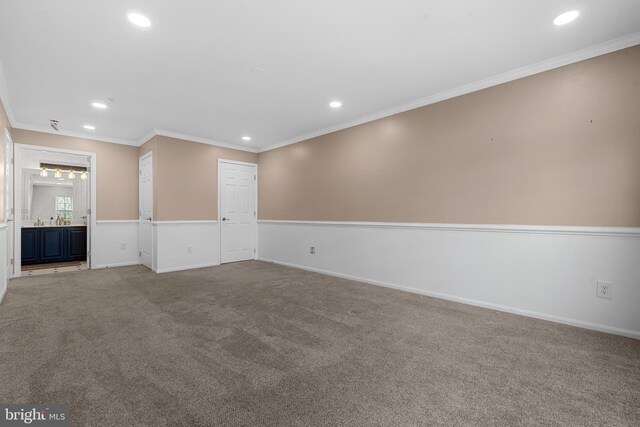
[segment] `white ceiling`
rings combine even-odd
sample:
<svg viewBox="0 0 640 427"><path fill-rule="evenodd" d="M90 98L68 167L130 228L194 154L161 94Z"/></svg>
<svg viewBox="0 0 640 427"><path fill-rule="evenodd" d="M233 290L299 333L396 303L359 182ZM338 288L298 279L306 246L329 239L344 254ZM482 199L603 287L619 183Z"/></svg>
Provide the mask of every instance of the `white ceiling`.
<svg viewBox="0 0 640 427"><path fill-rule="evenodd" d="M201 0L169 1L147 0L8 0L0 2L0 81L0 93L13 126L50 131L48 119L59 119L61 133L139 145L155 133L177 136L203 142L229 144L253 151L286 144L459 94L616 49L640 43L640 0L439 0L243 0L223 1ZM581 17L562 28L550 23L558 13L579 8ZM140 11L153 21L149 29L134 27L126 18L128 11ZM114 98L105 112L90 107L90 101L103 101ZM344 105L338 111L327 107L330 100L341 99ZM83 131L82 124L94 124L96 131ZM248 134L254 139L246 144L240 138Z"/></svg>

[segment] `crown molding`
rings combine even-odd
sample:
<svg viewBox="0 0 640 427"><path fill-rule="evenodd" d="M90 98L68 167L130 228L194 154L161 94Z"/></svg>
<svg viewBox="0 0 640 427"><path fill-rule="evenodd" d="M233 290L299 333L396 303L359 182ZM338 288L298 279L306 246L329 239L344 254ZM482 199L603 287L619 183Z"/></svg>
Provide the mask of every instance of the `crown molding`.
<svg viewBox="0 0 640 427"><path fill-rule="evenodd" d="M153 129L154 136L163 136L187 141L210 145L242 151L257 153L259 148L254 147L244 146L237 144L222 142L206 138L189 135L160 129Z"/></svg>
<svg viewBox="0 0 640 427"><path fill-rule="evenodd" d="M605 54L640 44L640 31L629 35L566 54L542 61L464 85L422 98L373 113L351 121L328 127L312 132L300 135L292 138L260 149L260 153L289 145L380 119L470 93L540 73Z"/></svg>
<svg viewBox="0 0 640 427"><path fill-rule="evenodd" d="M33 125L17 122L11 123L12 128L33 131L63 136L78 138L97 141L118 144L138 147L138 142L124 139L114 138L110 137L79 132L68 131L64 130L57 131L45 126Z"/></svg>
<svg viewBox="0 0 640 427"><path fill-rule="evenodd" d="M156 131L157 130L153 129L138 140L136 144L139 146L141 146L145 144L145 143L149 141L155 136L156 136Z"/></svg>
<svg viewBox="0 0 640 427"><path fill-rule="evenodd" d="M254 147L246 147L238 145L216 141L205 138L199 137L158 129L154 129L137 141L83 133L81 132L72 132L64 130L56 131L45 126L32 125L16 122L11 124L12 128L46 133L56 135L66 136L117 144L139 147L156 136L163 136L182 140L192 142L232 149L242 151L257 153L258 149Z"/></svg>

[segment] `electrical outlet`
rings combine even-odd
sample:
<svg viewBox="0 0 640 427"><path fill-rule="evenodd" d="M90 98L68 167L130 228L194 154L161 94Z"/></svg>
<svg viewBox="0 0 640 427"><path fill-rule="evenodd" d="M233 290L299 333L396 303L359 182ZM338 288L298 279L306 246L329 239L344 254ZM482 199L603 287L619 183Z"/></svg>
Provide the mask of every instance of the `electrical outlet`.
<svg viewBox="0 0 640 427"><path fill-rule="evenodd" d="M613 283L604 282L600 281L597 281L597 297L608 299L612 299L613 295Z"/></svg>
<svg viewBox="0 0 640 427"><path fill-rule="evenodd" d="M187 246L187 253L190 254L192 253L192 248L191 246Z"/></svg>
<svg viewBox="0 0 640 427"><path fill-rule="evenodd" d="M316 247L312 246L310 248L310 254L315 254L315 248Z"/></svg>
<svg viewBox="0 0 640 427"><path fill-rule="evenodd" d="M122 250L126 250L127 247L126 242L121 242L120 249Z"/></svg>

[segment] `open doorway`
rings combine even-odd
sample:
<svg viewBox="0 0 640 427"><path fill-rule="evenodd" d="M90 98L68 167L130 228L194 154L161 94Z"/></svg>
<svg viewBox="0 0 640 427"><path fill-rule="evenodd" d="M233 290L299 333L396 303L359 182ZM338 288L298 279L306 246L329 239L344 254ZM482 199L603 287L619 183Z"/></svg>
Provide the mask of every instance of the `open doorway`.
<svg viewBox="0 0 640 427"><path fill-rule="evenodd" d="M80 270L91 268L91 252L95 223L95 153L19 144L15 144L14 179L15 183L14 214L14 277Z"/></svg>

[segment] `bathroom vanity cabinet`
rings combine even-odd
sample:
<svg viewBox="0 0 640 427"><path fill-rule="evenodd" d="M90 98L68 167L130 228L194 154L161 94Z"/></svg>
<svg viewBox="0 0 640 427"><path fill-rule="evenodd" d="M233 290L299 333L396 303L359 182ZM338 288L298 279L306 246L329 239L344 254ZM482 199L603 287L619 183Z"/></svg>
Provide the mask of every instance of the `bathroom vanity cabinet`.
<svg viewBox="0 0 640 427"><path fill-rule="evenodd" d="M42 227L23 227L21 230L21 259L22 265L26 265L75 261L82 261L86 260L87 254L87 230L86 226L46 226Z"/></svg>

